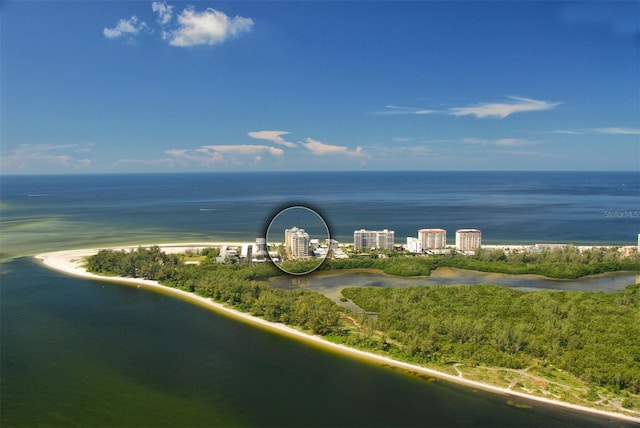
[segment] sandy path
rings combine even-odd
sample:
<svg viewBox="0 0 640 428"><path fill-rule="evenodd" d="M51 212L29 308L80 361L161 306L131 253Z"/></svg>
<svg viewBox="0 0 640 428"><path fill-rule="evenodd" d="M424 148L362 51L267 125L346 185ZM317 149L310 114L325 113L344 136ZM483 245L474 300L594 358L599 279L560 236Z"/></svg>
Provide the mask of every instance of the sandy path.
<svg viewBox="0 0 640 428"><path fill-rule="evenodd" d="M97 253L99 249L89 249L69 250L39 254L35 257L40 260L48 267L68 274L95 280L125 283L159 291L177 296L189 301L200 304L232 318L318 346L382 365L387 365L430 376L470 387L501 394L510 397L517 397L566 408L620 419L633 422L640 423L640 418L613 412L590 408L547 398L527 394L479 382L420 366L391 359L387 357L363 351L327 341L321 337L307 334L286 325L267 321L227 307L210 299L177 289L160 285L155 281L144 279L100 276L87 272L82 266L84 257ZM244 243L229 243L212 242L208 243L192 243L158 244L161 249L168 253L182 253L189 249L193 250L198 248L217 247L224 245L240 246ZM114 247L115 250L139 248L136 246L125 247Z"/></svg>

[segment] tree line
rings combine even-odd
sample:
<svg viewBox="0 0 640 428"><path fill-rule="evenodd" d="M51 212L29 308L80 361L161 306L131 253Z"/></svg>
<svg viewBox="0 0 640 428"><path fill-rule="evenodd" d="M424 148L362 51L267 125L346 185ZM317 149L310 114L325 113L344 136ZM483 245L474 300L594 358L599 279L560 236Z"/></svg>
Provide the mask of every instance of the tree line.
<svg viewBox="0 0 640 428"><path fill-rule="evenodd" d="M616 248L595 248L580 252L577 247L569 245L565 247L547 248L537 252L524 252L508 253L500 249L496 250L477 249L473 255L467 255L455 253L439 255L422 256L391 252L385 253L385 257L381 258L377 255L353 257L347 259L327 260L319 269L327 270L365 268L378 269L390 275L407 276L427 276L434 270L440 267L447 267L506 274L536 274L552 278L565 279L573 279L589 275L620 271L640 271L640 254L636 253L624 258Z"/></svg>
<svg viewBox="0 0 640 428"><path fill-rule="evenodd" d="M640 394L640 283L615 293L545 290L525 292L506 287L485 285L467 286L439 286L396 288L350 288L343 290L342 294L364 310L378 313L377 319L370 321L369 331L377 331L384 335L412 360L427 363L445 364L451 362L518 369L538 364L551 364L568 372L588 383L606 387L618 392L624 389L635 394Z"/></svg>
<svg viewBox="0 0 640 428"><path fill-rule="evenodd" d="M182 263L179 256L165 254L157 247L146 248L141 247L131 251L100 250L96 255L88 257L86 265L87 270L95 273L156 280L165 285L187 291L228 304L233 307L271 321L302 327L316 334L328 334L340 330L340 314L336 305L323 295L308 291L271 289L265 279L282 273L270 263L223 265L215 262L215 252L204 251L205 260L198 265Z"/></svg>

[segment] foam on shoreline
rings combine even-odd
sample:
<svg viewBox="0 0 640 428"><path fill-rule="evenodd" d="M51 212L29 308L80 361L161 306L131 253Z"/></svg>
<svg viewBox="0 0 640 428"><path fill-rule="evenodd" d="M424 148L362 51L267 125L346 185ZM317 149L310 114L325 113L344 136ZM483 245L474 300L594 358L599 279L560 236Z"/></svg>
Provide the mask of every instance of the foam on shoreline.
<svg viewBox="0 0 640 428"><path fill-rule="evenodd" d="M146 279L102 276L87 272L83 266L84 258L97 253L99 248L91 248L43 253L34 257L41 260L45 266L64 273L93 280L114 282L136 286L172 295L197 304L237 320L317 346L377 364L395 367L412 372L427 375L450 382L503 395L507 397L516 397L565 408L624 420L631 422L640 423L640 417L635 417L624 414L592 408L524 393L456 376L436 370L400 361L328 341L319 336L311 335L280 323L271 322L228 307L193 293L161 285L156 281ZM226 245L240 246L244 243L228 243L211 242L207 243L191 243L157 244L166 253L182 253L188 250ZM113 250L127 250L139 248L134 246L109 248Z"/></svg>

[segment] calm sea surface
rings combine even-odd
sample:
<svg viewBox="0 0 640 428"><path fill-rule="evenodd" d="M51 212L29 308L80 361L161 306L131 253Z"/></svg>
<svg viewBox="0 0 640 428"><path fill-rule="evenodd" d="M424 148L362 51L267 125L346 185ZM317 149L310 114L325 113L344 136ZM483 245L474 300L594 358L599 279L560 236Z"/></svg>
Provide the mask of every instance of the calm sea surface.
<svg viewBox="0 0 640 428"><path fill-rule="evenodd" d="M263 235L269 220L281 207L299 204L311 206L324 216L334 237L347 242L356 228L394 228L399 243L422 227L440 227L449 230L450 240L456 228L481 228L485 243L571 242L578 244L635 244L640 227L640 178L638 173L290 173L0 177L0 247L4 261L0 266L1 317L0 422L2 426L50 425L69 426L408 426L625 426L619 422L531 403L531 409L506 405L507 398L409 375L337 355L245 325L171 297L129 287L68 277L44 268L29 256L45 251L123 244L205 240L250 240Z"/></svg>

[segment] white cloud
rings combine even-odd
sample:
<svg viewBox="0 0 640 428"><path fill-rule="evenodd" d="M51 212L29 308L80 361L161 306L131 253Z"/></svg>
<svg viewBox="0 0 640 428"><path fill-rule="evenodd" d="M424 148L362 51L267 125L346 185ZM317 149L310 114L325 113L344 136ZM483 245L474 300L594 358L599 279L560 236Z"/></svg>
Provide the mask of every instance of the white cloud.
<svg viewBox="0 0 640 428"><path fill-rule="evenodd" d="M592 129L597 133L601 134L614 135L640 135L640 129L612 127L607 128L598 128Z"/></svg>
<svg viewBox="0 0 640 428"><path fill-rule="evenodd" d="M89 145L71 144L24 144L14 148L10 154L0 156L0 169L6 173L45 167L49 169L59 167L65 170L71 169L75 170L88 168L91 164L93 160L86 158L77 158L72 154L75 153L90 151Z"/></svg>
<svg viewBox="0 0 640 428"><path fill-rule="evenodd" d="M156 166L161 166L186 168L195 167L207 168L216 166L227 167L240 167L260 164L270 157L276 159L282 158L285 150L275 147L263 145L208 145L192 149L171 149L164 152L168 157L153 159L138 159L128 158L119 160L113 164L116 166L125 165Z"/></svg>
<svg viewBox="0 0 640 428"><path fill-rule="evenodd" d="M640 128L607 127L603 128L590 128L571 130L556 130L545 132L547 134L576 135L602 134L607 135L640 135Z"/></svg>
<svg viewBox="0 0 640 428"><path fill-rule="evenodd" d="M534 141L530 140L513 138L507 138L491 140L487 139L471 137L469 138L465 138L461 141L471 144L488 145L492 145L506 147L520 147L539 144L539 142Z"/></svg>
<svg viewBox="0 0 640 428"><path fill-rule="evenodd" d="M252 138L265 140L291 148L298 147L295 143L287 141L281 135L286 135L290 133L286 131L269 131L265 130L263 131L259 131L249 132L248 135Z"/></svg>
<svg viewBox="0 0 640 428"><path fill-rule="evenodd" d="M175 158L149 159L143 160L145 159L124 158L126 159L121 159L114 162L113 165L117 167L123 165L149 166L161 166L174 167L178 166L180 167L184 167L188 166L188 163L182 160Z"/></svg>
<svg viewBox="0 0 640 428"><path fill-rule="evenodd" d="M174 21L174 7L163 1L154 1L151 5L151 9L157 16L157 23L160 27L160 32L162 39L167 40L171 46L186 47L201 45L213 45L221 43L228 38L251 30L254 24L252 19L239 16L231 17L220 11L210 8L198 13L193 6L187 6L177 16L177 22ZM120 19L114 28L104 28L103 35L109 39L124 38L131 41L141 30L147 30L151 33L155 32L143 21L140 21L138 17L134 15L127 19Z"/></svg>
<svg viewBox="0 0 640 428"><path fill-rule="evenodd" d="M552 130L554 131L543 132L546 134L551 134L570 135L581 135L585 133L583 131L573 130Z"/></svg>
<svg viewBox="0 0 640 428"><path fill-rule="evenodd" d="M266 153L270 154L270 155L279 157L284 154L284 150L274 147L262 145L211 145L209 146L204 146L200 149L204 152L216 153L224 155L227 154L255 155L255 156Z"/></svg>
<svg viewBox="0 0 640 428"><path fill-rule="evenodd" d="M478 118L496 118L503 119L515 113L550 110L559 105L561 103L537 100L519 97L508 97L510 101L499 103L480 103L475 105L462 107L453 107L446 109L423 109L390 105L385 106L388 110L375 113L382 115L425 115L438 114L454 116L472 116Z"/></svg>
<svg viewBox="0 0 640 428"><path fill-rule="evenodd" d="M422 109L410 107L406 107L393 105L386 105L387 110L381 112L377 112L376 114L383 115L421 115L432 114L443 113L443 111L434 110L430 109Z"/></svg>
<svg viewBox="0 0 640 428"><path fill-rule="evenodd" d="M166 25L172 20L173 14L173 7L164 2L152 2L152 10L158 14L158 22L162 25Z"/></svg>
<svg viewBox="0 0 640 428"><path fill-rule="evenodd" d="M139 22L139 19L135 15L128 19L120 19L115 27L111 28L104 28L103 32L104 36L110 39L113 39L122 37L130 39L134 36L138 34L142 29L148 28L145 22Z"/></svg>
<svg viewBox="0 0 640 428"><path fill-rule="evenodd" d="M278 159L284 155L284 150L274 147L263 145L209 145L200 147L193 149L171 149L163 152L170 157L165 158L141 160L128 158L117 161L114 165L135 164L151 166L159 166L163 165L173 167L179 166L185 168L193 166L204 167L209 167L217 165L225 167L235 167L259 164L265 160L265 155Z"/></svg>
<svg viewBox="0 0 640 428"><path fill-rule="evenodd" d="M238 16L231 18L224 13L208 7L204 12L198 12L192 7L187 7L177 18L179 27L169 33L170 44L174 46L187 47L198 45L212 45L220 43L230 36L235 36L242 32L250 31L254 23L252 19Z"/></svg>
<svg viewBox="0 0 640 428"><path fill-rule="evenodd" d="M316 155L322 156L327 155L333 155L333 154L350 156L355 157L368 157L363 151L362 147L358 147L354 150L350 151L347 147L327 144L318 141L311 138L307 138L306 143L302 144L309 150Z"/></svg>
<svg viewBox="0 0 640 428"><path fill-rule="evenodd" d="M473 116L479 118L485 118L489 117L503 119L514 113L549 110L560 104L550 102L518 97L508 97L513 101L501 103L483 103L468 107L456 107L449 109L450 114L457 116Z"/></svg>
<svg viewBox="0 0 640 428"><path fill-rule="evenodd" d="M520 156L531 157L552 157L552 155L548 153L531 151L519 150L505 150L503 151L498 151L498 153L510 155Z"/></svg>

